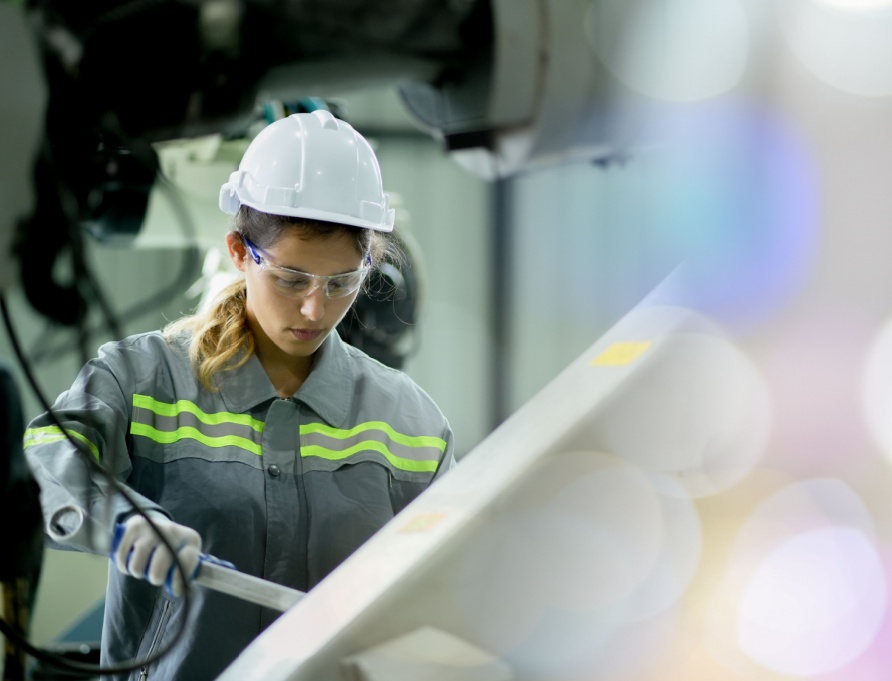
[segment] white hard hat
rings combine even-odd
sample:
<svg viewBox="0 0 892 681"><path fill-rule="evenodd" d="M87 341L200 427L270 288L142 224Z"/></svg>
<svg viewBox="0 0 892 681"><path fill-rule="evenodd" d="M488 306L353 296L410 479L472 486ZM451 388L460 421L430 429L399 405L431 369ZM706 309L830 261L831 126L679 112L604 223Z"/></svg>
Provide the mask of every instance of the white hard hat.
<svg viewBox="0 0 892 681"><path fill-rule="evenodd" d="M389 207L389 197L383 191L380 166L368 142L347 123L336 118L327 110L317 110L310 113L294 114L269 124L253 140L246 151L237 170L220 189L220 209L234 215L242 204L266 213L327 221L386 232L393 231L395 211Z"/></svg>

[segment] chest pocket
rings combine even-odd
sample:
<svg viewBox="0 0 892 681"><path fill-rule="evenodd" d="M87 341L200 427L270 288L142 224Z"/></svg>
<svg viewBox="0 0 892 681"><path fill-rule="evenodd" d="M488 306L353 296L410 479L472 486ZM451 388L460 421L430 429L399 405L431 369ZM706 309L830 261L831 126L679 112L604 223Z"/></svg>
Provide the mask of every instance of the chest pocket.
<svg viewBox="0 0 892 681"><path fill-rule="evenodd" d="M408 482L429 483L433 478L446 447L446 441L438 437L421 435L408 435L398 432L384 421L369 421L348 429L337 429L321 423L304 424L300 427L302 467L304 471L335 471L345 466L368 462L382 465L394 480Z"/></svg>
<svg viewBox="0 0 892 681"><path fill-rule="evenodd" d="M350 429L336 429L321 423L304 424L300 428L300 454L309 505L308 555L310 585L315 584L389 521L405 502L406 488L411 488L411 496L417 495L434 477L447 443L439 437L406 435L398 432L385 422L364 422Z"/></svg>

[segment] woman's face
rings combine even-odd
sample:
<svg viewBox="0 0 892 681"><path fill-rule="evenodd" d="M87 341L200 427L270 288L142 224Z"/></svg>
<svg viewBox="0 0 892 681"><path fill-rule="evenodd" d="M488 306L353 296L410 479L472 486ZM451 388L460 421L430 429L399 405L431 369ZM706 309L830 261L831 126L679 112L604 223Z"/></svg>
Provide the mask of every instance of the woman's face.
<svg viewBox="0 0 892 681"><path fill-rule="evenodd" d="M277 361L297 365L307 364L325 339L343 318L358 295L358 290L341 298L327 298L322 287L318 287L303 298L295 298L282 294L274 287L272 274L256 262L238 234L232 231L226 236L230 255L237 268L245 273L247 290L247 312L249 324L257 342L259 355L262 361ZM324 237L303 238L298 232L289 232L271 247L263 249L260 255L272 265L324 276L347 273L360 269L364 259L350 235L342 233Z"/></svg>

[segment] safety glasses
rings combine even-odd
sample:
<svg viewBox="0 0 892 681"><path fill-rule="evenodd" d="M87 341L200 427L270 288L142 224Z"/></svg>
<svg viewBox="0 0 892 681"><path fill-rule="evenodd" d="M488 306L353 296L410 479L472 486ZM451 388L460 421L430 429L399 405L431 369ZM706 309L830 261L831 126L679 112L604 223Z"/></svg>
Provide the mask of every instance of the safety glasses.
<svg viewBox="0 0 892 681"><path fill-rule="evenodd" d="M259 254L263 251L244 236L241 237L255 262L277 292L292 298L302 299L308 296L318 288L322 288L326 297L330 299L342 298L351 294L359 289L371 268L371 257L367 254L364 266L358 270L329 276L317 275L283 267L273 265L264 257Z"/></svg>

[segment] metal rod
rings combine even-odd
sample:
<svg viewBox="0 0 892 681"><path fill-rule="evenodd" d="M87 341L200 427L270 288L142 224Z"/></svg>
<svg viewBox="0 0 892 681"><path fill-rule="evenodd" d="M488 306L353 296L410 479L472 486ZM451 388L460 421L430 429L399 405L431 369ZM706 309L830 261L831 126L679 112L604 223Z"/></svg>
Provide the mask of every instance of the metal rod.
<svg viewBox="0 0 892 681"><path fill-rule="evenodd" d="M195 583L219 592L234 596L247 601L284 612L305 596L304 592L287 587L210 562L202 561Z"/></svg>

